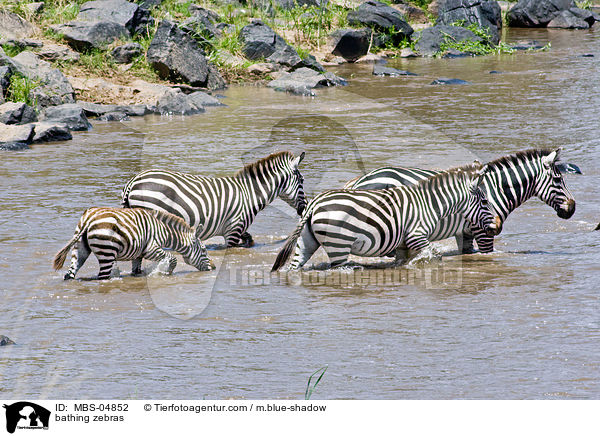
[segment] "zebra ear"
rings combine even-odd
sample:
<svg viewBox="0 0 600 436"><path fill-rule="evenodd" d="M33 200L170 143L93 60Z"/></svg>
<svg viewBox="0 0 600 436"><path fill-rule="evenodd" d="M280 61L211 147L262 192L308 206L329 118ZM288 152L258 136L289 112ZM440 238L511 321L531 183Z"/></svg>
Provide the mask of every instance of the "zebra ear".
<svg viewBox="0 0 600 436"><path fill-rule="evenodd" d="M300 163L301 163L305 156L305 152L302 152L299 156L294 159L293 164L297 169Z"/></svg>
<svg viewBox="0 0 600 436"><path fill-rule="evenodd" d="M556 166L560 173L565 174L583 174L581 170L577 165L570 163L560 163L556 165Z"/></svg>
<svg viewBox="0 0 600 436"><path fill-rule="evenodd" d="M471 189L474 191L483 183L484 179L484 177L488 169L488 165L486 164L485 164L473 174L473 176L471 184Z"/></svg>
<svg viewBox="0 0 600 436"><path fill-rule="evenodd" d="M561 153L562 148L558 148L558 149L552 152L546 156L542 157L542 162L546 168L550 168L553 163L557 162L560 156L560 151Z"/></svg>

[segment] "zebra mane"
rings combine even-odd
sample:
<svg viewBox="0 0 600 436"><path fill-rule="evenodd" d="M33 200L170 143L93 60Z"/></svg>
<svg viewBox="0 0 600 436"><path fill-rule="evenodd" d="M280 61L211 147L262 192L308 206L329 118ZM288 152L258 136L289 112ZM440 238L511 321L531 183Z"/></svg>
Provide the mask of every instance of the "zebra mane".
<svg viewBox="0 0 600 436"><path fill-rule="evenodd" d="M178 232L192 232L192 228L186 223L184 219L170 213L156 210L153 210L149 212L153 214L157 219L173 229Z"/></svg>
<svg viewBox="0 0 600 436"><path fill-rule="evenodd" d="M235 176L238 177L250 173L257 168L271 162L286 159L293 159L294 155L288 151L282 151L273 153L268 156L261 159L253 163L248 164L238 171L236 172Z"/></svg>
<svg viewBox="0 0 600 436"><path fill-rule="evenodd" d="M491 168L496 168L505 166L513 163L513 164L524 161L531 161L543 157L547 156L555 150L551 149L543 148L545 149L530 149L521 151L511 154L503 156L499 158L488 163Z"/></svg>
<svg viewBox="0 0 600 436"><path fill-rule="evenodd" d="M419 181L416 186L427 186L443 184L447 182L456 180L460 177L466 175L470 177L476 172L480 170L484 166L479 163L473 163L462 166L449 169L441 172L435 175L425 179Z"/></svg>

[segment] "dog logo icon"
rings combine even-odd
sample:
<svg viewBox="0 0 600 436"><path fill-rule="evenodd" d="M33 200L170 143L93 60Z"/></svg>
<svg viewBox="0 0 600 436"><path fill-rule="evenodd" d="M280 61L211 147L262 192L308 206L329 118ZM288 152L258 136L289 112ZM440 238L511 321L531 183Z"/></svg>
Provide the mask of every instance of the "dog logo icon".
<svg viewBox="0 0 600 436"><path fill-rule="evenodd" d="M22 429L48 429L51 412L45 408L34 403L24 401L2 406L6 409L6 428L9 433L14 433L17 428Z"/></svg>

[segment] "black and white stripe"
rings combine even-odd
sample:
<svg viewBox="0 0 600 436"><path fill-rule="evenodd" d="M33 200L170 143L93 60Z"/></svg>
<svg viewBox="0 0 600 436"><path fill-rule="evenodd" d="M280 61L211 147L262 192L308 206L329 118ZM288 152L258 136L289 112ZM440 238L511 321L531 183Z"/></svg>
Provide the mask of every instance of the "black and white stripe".
<svg viewBox="0 0 600 436"><path fill-rule="evenodd" d="M558 162L561 149L556 150L532 149L505 156L488 163L488 169L483 182L487 197L495 213L504 221L510 213L530 198L536 196L557 211L559 217L567 219L575 213L575 200L566 186L562 173L582 173L576 165ZM494 237L485 234L479 227L470 224L459 215L452 215L440 221L431 237L433 242L455 236L462 253L472 253L474 237L481 252L493 252ZM388 167L375 170L346 184L345 189L383 189L396 186L411 185L440 172L415 168Z"/></svg>
<svg viewBox="0 0 600 436"><path fill-rule="evenodd" d="M452 214L461 214L470 222L476 223L491 234L497 234L501 229L499 218L492 215L484 195L479 187L486 169L477 163L472 165L450 170L424 180L415 186L405 186L379 190L331 190L318 195L309 204L298 225L278 255L273 268L274 272L286 264L295 246L295 254L290 268L294 269L302 267L320 246L324 248L333 266L344 264L350 254L369 257L395 255L398 260L415 255L429 246L430 237L440 219Z"/></svg>
<svg viewBox="0 0 600 436"><path fill-rule="evenodd" d="M190 225L202 224L203 230L200 235L203 240L215 236L224 236L227 246L252 246L252 238L246 231L258 213L278 197L285 201L301 215L306 205L302 176L298 168L305 154L295 157L289 152L278 152L247 166L233 176L213 178L163 170L147 170L136 175L127 183L123 191L122 202L123 207L140 207L169 212L182 218Z"/></svg>
<svg viewBox="0 0 600 436"><path fill-rule="evenodd" d="M160 262L159 267L164 265L169 275L176 266L178 260L164 249L176 251L182 255L185 262L203 271L215 268L207 255L206 248L199 238L200 229L192 229L180 218L168 213L137 208L127 209L93 207L86 210L80 219L74 235L67 245L56 254L53 267L57 270L62 267L69 251L72 249L71 265L64 278L72 280L92 252L97 256L100 266L99 279L109 279L115 261L132 260L132 271L133 275L141 273L142 258Z"/></svg>

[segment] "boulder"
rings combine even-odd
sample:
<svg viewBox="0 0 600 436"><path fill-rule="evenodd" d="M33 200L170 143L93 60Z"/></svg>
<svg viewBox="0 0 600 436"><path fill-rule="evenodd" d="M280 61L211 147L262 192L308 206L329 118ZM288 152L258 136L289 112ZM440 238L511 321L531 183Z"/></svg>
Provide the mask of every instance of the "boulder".
<svg viewBox="0 0 600 436"><path fill-rule="evenodd" d="M29 37L35 32L35 28L31 23L14 13L0 8L0 38L15 39L20 39Z"/></svg>
<svg viewBox="0 0 600 436"><path fill-rule="evenodd" d="M35 53L43 59L49 61L63 60L68 61L77 61L80 57L79 53L65 46L54 44L46 43L48 44L44 44L42 48Z"/></svg>
<svg viewBox="0 0 600 436"><path fill-rule="evenodd" d="M22 102L8 102L0 105L0 123L9 124L25 124L37 121L37 116L33 108Z"/></svg>
<svg viewBox="0 0 600 436"><path fill-rule="evenodd" d="M550 28L577 29L588 29L595 21L591 11L584 10L577 8L572 8L568 10L562 11L548 23L547 27Z"/></svg>
<svg viewBox="0 0 600 436"><path fill-rule="evenodd" d="M16 151L20 151L23 150L30 149L29 144L24 142L1 142L0 140L0 150Z"/></svg>
<svg viewBox="0 0 600 436"><path fill-rule="evenodd" d="M321 65L313 55L309 54L307 54L302 60L302 66L312 69L319 72L326 72L325 68Z"/></svg>
<svg viewBox="0 0 600 436"><path fill-rule="evenodd" d="M184 94L180 89L170 89L157 101L157 112L163 115L169 115L173 114L182 115L189 115L201 113L206 110L200 105L195 104L194 99L190 99L188 95Z"/></svg>
<svg viewBox="0 0 600 436"><path fill-rule="evenodd" d="M147 61L158 73L162 79L181 80L194 86L205 87L212 89L223 88L225 84L216 67L208 62L203 51L194 39L188 35L175 24L167 20L162 20L147 51Z"/></svg>
<svg viewBox="0 0 600 436"><path fill-rule="evenodd" d="M29 48L39 48L43 46L43 42L35 39L23 38L25 39L13 39L7 38L9 39L0 39L0 45L7 46L16 47L23 50Z"/></svg>
<svg viewBox="0 0 600 436"><path fill-rule="evenodd" d="M423 56L433 56L439 52L442 45L448 37L455 41L471 40L472 41L481 41L481 38L476 35L471 31L465 28L447 25L436 25L422 31L420 36L415 45L415 49Z"/></svg>
<svg viewBox="0 0 600 436"><path fill-rule="evenodd" d="M113 112L120 112L130 116L143 116L152 113L145 104L129 105L101 104L89 102L80 101L76 104L82 108L87 116L98 117Z"/></svg>
<svg viewBox="0 0 600 436"><path fill-rule="evenodd" d="M497 2L493 0L440 0L438 7L438 18L437 23L449 25L456 22L464 22L466 26L474 24L487 29L492 37L491 40L494 44L498 44L500 40L502 23L501 9Z"/></svg>
<svg viewBox="0 0 600 436"><path fill-rule="evenodd" d="M87 118L83 109L78 104L62 104L64 105L55 106L46 108L42 114L41 119L43 121L51 121L63 123L71 130L76 131L83 131L90 130L92 127Z"/></svg>
<svg viewBox="0 0 600 436"><path fill-rule="evenodd" d="M149 22L150 14L148 10L132 2L124 0L97 0L85 2L81 5L77 19L80 21L114 22L126 28L132 35L140 32L144 30Z"/></svg>
<svg viewBox="0 0 600 436"><path fill-rule="evenodd" d="M4 346L12 344L14 344L14 342L10 339L7 337L3 335L0 335L0 346Z"/></svg>
<svg viewBox="0 0 600 436"><path fill-rule="evenodd" d="M196 4L191 4L188 6L188 10L192 16L196 15L200 15L206 18L214 23L215 22L221 21L219 14L209 9L203 7Z"/></svg>
<svg viewBox="0 0 600 436"><path fill-rule="evenodd" d="M126 121L130 119L128 115L126 113L117 111L112 111L114 112L108 112L104 114L99 117L98 118L99 121Z"/></svg>
<svg viewBox="0 0 600 436"><path fill-rule="evenodd" d="M67 79L61 71L50 66L52 65L41 59L33 53L28 51L24 51L11 59L13 71L16 71L32 80L40 83L40 85L31 90L29 96L30 100L36 102L37 108L41 108L68 103L75 103L75 93L73 88Z"/></svg>
<svg viewBox="0 0 600 436"><path fill-rule="evenodd" d="M221 106L226 106L216 98L204 92L201 91L197 91L192 93L187 96L188 100L198 107Z"/></svg>
<svg viewBox="0 0 600 436"><path fill-rule="evenodd" d="M41 122L34 123L34 136L32 140L34 143L43 142L64 141L72 139L72 135L66 124L54 122L43 121Z"/></svg>
<svg viewBox="0 0 600 436"><path fill-rule="evenodd" d="M12 74L11 68L8 66L0 66L0 103L3 103L5 97L10 84L10 78Z"/></svg>
<svg viewBox="0 0 600 436"><path fill-rule="evenodd" d="M192 16L182 23L182 25L190 30L195 34L203 37L209 39L221 36L222 32L216 27L215 22L219 21L220 19L219 15L214 12L193 4L188 8Z"/></svg>
<svg viewBox="0 0 600 436"><path fill-rule="evenodd" d="M141 0L139 3L139 7L141 8L149 11L162 3L162 0Z"/></svg>
<svg viewBox="0 0 600 436"><path fill-rule="evenodd" d="M348 83L342 78L331 73L320 73L314 70L304 67L302 67L290 73L284 72L279 78L268 83L267 86L278 91L282 91L300 95L314 96L315 94L311 89L327 86L343 86Z"/></svg>
<svg viewBox="0 0 600 436"><path fill-rule="evenodd" d="M508 11L506 16L508 25L512 27L544 27L558 15L562 12L575 7L574 0L519 0L520 1Z"/></svg>
<svg viewBox="0 0 600 436"><path fill-rule="evenodd" d="M95 22L79 21L72 21L67 23L51 26L54 31L62 35L70 46L79 51L86 51L95 48L101 48L113 42L118 39L126 38L129 34L127 28L118 23L110 21L99 21Z"/></svg>
<svg viewBox="0 0 600 436"><path fill-rule="evenodd" d="M239 38L243 45L242 52L248 59L253 60L265 59L267 61L291 67L298 67L303 62L293 47L289 46L281 36L276 33L268 26L259 20L255 21L243 27L240 32Z"/></svg>
<svg viewBox="0 0 600 436"><path fill-rule="evenodd" d="M417 76L417 74L407 71L384 66L379 64L375 64L373 70L373 75L380 76L388 76L392 77L407 76Z"/></svg>
<svg viewBox="0 0 600 436"><path fill-rule="evenodd" d="M8 148L14 149L14 146L8 145L7 144L19 143L27 145L31 143L34 136L34 124L14 125L6 125L0 124L0 145L5 144L5 149Z"/></svg>
<svg viewBox="0 0 600 436"><path fill-rule="evenodd" d="M362 25L370 27L377 31L382 32L389 33L393 31L395 36L401 39L408 37L415 31L406 21L403 15L397 10L383 3L374 0L370 0L361 4L356 11L350 11L347 16L348 24L356 26Z"/></svg>
<svg viewBox="0 0 600 436"><path fill-rule="evenodd" d="M430 83L430 85L465 85L470 84L469 82L461 79L447 78L439 78Z"/></svg>
<svg viewBox="0 0 600 436"><path fill-rule="evenodd" d="M136 57L142 54L143 50L142 46L137 43L128 43L123 45L115 47L111 52L111 56L115 63L126 64L131 62Z"/></svg>
<svg viewBox="0 0 600 436"><path fill-rule="evenodd" d="M331 46L331 52L336 55L340 56L349 62L353 62L367 54L369 48L371 31L368 29L339 29L333 33L330 37L329 45Z"/></svg>

